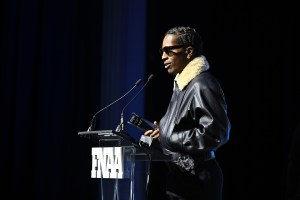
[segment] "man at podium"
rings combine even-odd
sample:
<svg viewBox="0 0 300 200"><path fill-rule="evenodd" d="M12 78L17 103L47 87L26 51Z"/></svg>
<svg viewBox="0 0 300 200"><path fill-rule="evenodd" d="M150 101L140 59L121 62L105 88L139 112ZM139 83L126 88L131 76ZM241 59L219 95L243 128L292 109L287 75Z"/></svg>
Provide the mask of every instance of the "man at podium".
<svg viewBox="0 0 300 200"><path fill-rule="evenodd" d="M145 136L150 136L159 140L163 153L172 157L172 161L166 161L167 169L166 180L159 183L166 183L160 187L165 188L165 196L163 199L189 200L193 199L210 200L222 200L223 175L222 171L215 157L214 152L228 141L231 125L227 113L227 106L222 88L216 78L211 74L208 62L202 52L202 41L200 36L195 29L188 27L174 27L167 31L164 37L160 51L161 58L168 73L175 76L174 83L173 94L166 112L162 119L158 122L153 123L158 127L144 133Z"/></svg>

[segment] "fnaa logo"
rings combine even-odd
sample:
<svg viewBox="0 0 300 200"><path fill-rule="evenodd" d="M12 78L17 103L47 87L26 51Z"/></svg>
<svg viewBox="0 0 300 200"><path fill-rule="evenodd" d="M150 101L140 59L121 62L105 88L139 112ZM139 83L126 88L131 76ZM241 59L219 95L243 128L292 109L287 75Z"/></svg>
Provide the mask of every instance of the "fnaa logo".
<svg viewBox="0 0 300 200"><path fill-rule="evenodd" d="M99 147L95 148L92 148L92 163L91 178L104 178L123 179L124 177L124 167L123 154L122 147Z"/></svg>

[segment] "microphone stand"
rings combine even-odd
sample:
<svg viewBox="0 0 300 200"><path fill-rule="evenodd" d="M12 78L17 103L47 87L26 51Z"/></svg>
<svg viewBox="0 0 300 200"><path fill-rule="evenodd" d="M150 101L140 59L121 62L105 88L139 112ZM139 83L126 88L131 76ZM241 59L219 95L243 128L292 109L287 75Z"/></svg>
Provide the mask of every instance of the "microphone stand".
<svg viewBox="0 0 300 200"><path fill-rule="evenodd" d="M144 85L142 87L130 101L126 104L122 110L121 114L120 123L117 127L116 130L117 132L126 133L124 119L124 111L127 106L137 97L149 82L149 81L153 79L154 75L152 73L148 78L148 79Z"/></svg>
<svg viewBox="0 0 300 200"><path fill-rule="evenodd" d="M128 91L122 96L105 107L98 111L94 114L90 123L90 125L87 131L88 132L93 130L95 121L95 117L104 110L111 106L126 96L136 87L141 83L141 79L139 79L129 91Z"/></svg>

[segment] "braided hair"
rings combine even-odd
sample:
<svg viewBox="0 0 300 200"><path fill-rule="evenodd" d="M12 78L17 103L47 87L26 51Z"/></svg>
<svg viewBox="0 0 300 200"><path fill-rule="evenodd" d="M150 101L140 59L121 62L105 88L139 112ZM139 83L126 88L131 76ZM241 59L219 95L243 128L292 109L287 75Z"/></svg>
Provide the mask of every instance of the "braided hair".
<svg viewBox="0 0 300 200"><path fill-rule="evenodd" d="M188 46L192 46L195 50L196 54L196 56L200 56L202 54L203 50L203 42L201 37L197 31L193 28L181 26L177 26L168 30L165 35L171 34L179 36L175 39L175 41L176 43Z"/></svg>

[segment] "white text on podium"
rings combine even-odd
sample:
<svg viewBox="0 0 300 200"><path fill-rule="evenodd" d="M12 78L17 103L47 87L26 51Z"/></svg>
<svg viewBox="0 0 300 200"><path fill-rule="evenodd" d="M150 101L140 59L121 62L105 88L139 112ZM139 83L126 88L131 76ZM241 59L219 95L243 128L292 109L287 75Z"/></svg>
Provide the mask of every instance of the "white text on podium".
<svg viewBox="0 0 300 200"><path fill-rule="evenodd" d="M123 152L122 147L99 147L95 148L92 148L92 163L91 178L104 178L123 179L124 177L124 169Z"/></svg>

